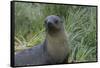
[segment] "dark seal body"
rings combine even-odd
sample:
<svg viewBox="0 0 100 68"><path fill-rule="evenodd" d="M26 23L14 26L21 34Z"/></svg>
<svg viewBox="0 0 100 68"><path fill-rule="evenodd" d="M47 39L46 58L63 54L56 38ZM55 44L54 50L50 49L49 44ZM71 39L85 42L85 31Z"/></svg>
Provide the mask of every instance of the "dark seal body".
<svg viewBox="0 0 100 68"><path fill-rule="evenodd" d="M34 65L39 65L54 64L58 64L63 63L68 61L68 58L69 50L67 38L64 28L63 24L61 20L58 16L52 15L48 16L45 20L46 34L45 42L44 40L43 44L38 45L33 47L33 48L28 49L16 54L15 57L15 66L19 66Z"/></svg>

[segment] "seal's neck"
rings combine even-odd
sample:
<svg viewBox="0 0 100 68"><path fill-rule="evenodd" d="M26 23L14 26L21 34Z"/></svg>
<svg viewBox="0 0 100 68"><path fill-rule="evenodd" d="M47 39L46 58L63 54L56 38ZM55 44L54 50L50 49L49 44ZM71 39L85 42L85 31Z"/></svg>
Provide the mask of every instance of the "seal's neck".
<svg viewBox="0 0 100 68"><path fill-rule="evenodd" d="M46 39L47 37L46 41L47 39L47 50L49 54L55 62L59 62L59 63L63 61L66 56L66 52L67 42L67 37L65 33L64 32L65 31L60 32L56 34L54 35L56 36L53 36L49 35L48 33Z"/></svg>

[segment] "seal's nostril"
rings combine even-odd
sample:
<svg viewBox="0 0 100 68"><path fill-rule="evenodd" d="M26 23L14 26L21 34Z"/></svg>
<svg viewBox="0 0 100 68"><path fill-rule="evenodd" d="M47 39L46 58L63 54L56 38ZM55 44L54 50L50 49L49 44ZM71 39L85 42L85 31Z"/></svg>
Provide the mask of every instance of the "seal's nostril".
<svg viewBox="0 0 100 68"><path fill-rule="evenodd" d="M53 26L53 23L52 22L48 22L48 26L51 27Z"/></svg>

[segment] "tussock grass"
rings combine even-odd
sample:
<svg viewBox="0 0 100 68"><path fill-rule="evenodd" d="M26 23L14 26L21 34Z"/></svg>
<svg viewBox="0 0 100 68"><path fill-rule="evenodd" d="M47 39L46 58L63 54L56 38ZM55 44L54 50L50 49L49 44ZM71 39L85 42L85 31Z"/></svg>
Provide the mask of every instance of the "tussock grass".
<svg viewBox="0 0 100 68"><path fill-rule="evenodd" d="M43 25L45 17L49 15L59 15L62 19L65 25L65 29L66 29L68 35L69 45L70 46L72 51L71 50L70 58L70 62L79 62L92 61L96 61L96 47L97 43L96 34L96 7L82 6L61 5L46 4L30 3L24 3L16 2L15 5L15 51L18 51L26 49L38 44L42 43L44 39L45 35L45 29Z"/></svg>

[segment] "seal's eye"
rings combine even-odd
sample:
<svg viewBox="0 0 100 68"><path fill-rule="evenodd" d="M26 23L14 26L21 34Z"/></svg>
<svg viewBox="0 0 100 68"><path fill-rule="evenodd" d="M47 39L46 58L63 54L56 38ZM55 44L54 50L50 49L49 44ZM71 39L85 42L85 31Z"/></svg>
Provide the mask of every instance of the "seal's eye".
<svg viewBox="0 0 100 68"><path fill-rule="evenodd" d="M55 24L58 24L58 20L57 21L56 19Z"/></svg>

